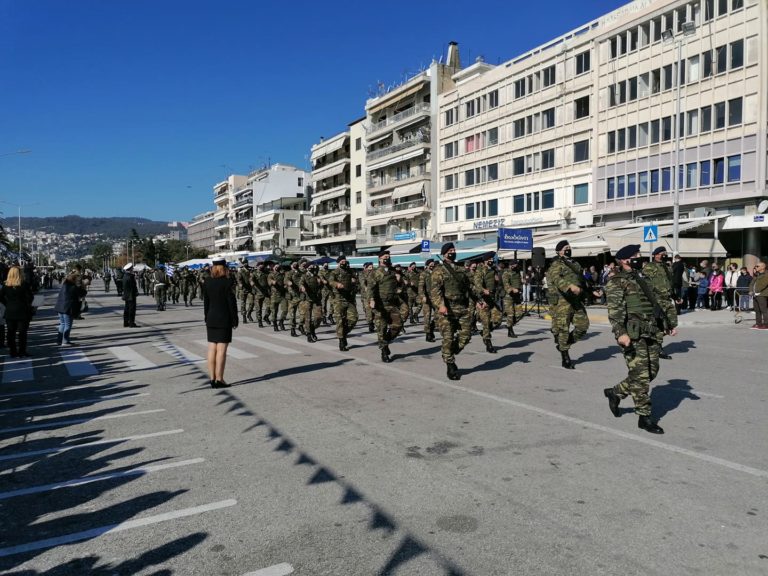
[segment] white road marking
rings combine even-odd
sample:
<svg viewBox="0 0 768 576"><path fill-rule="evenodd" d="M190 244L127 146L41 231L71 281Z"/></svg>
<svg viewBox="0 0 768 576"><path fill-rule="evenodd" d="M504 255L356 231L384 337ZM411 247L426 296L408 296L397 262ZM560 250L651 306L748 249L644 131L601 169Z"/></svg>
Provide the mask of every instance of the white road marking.
<svg viewBox="0 0 768 576"><path fill-rule="evenodd" d="M0 410L0 414L28 411L41 410L57 407L76 405L90 404L104 401L108 401L134 397L146 396L150 393L127 393L104 396L96 396L89 399L84 399L62 402L10 408Z"/></svg>
<svg viewBox="0 0 768 576"><path fill-rule="evenodd" d="M53 389L34 390L0 395L0 400L2 400L13 397L17 397L30 395L34 395L36 396L44 394L57 393L73 391L92 388L100 388L106 385L102 383L100 384L92 384L72 386ZM134 384L131 382L121 382L121 384Z"/></svg>
<svg viewBox="0 0 768 576"><path fill-rule="evenodd" d="M188 350L170 343L157 343L153 345L161 351L169 354L175 358L187 363L192 363L205 362L204 358Z"/></svg>
<svg viewBox="0 0 768 576"><path fill-rule="evenodd" d="M236 505L238 501L230 499L190 508L128 521L117 524L107 525L80 532L4 548L0 548L0 557L4 557L27 552L49 548L95 538L103 535L145 526L225 508Z"/></svg>
<svg viewBox="0 0 768 576"><path fill-rule="evenodd" d="M244 574L243 576L286 576L294 572L294 568L289 563L281 563L268 567Z"/></svg>
<svg viewBox="0 0 768 576"><path fill-rule="evenodd" d="M702 392L691 388L687 389L671 387L666 387L665 390L670 390L683 393L689 393L695 395L714 398L719 399L724 399L724 396L710 393Z"/></svg>
<svg viewBox="0 0 768 576"><path fill-rule="evenodd" d="M231 357L237 359L246 359L257 358L258 356L254 354L244 350L234 347L230 345L227 349L227 355ZM206 340L196 340L195 343L205 347L207 347L208 343Z"/></svg>
<svg viewBox="0 0 768 576"><path fill-rule="evenodd" d="M196 458L187 460L164 464L144 466L112 473L90 476L49 484L14 490L6 492L0 492L0 500L37 493L78 486L95 482L108 480L130 476L141 476L155 472L204 462L204 458Z"/></svg>
<svg viewBox="0 0 768 576"><path fill-rule="evenodd" d="M62 362L65 366L70 376L75 377L97 375L98 371L82 350L65 349L61 349L60 354L62 358Z"/></svg>
<svg viewBox="0 0 768 576"><path fill-rule="evenodd" d="M164 412L166 409L154 409L150 410L112 414L90 418L85 418L64 420L52 421L47 420L22 426L10 428L0 429L0 434L14 432L65 426L72 425L94 421L112 419L150 414L155 413Z"/></svg>
<svg viewBox="0 0 768 576"><path fill-rule="evenodd" d="M18 382L33 381L34 377L32 365L32 359L7 359L3 365L3 376L2 380L3 384Z"/></svg>
<svg viewBox="0 0 768 576"><path fill-rule="evenodd" d="M126 364L125 369L132 370L139 370L155 368L158 366L155 363L150 361L128 346L122 346L118 347L110 347L106 349Z"/></svg>
<svg viewBox="0 0 768 576"><path fill-rule="evenodd" d="M301 354L298 350L288 348L249 337L235 337L235 341L266 349L283 355L288 355Z"/></svg>
<svg viewBox="0 0 768 576"><path fill-rule="evenodd" d="M99 440L75 445L69 445L61 447L31 451L0 455L0 461L2 461L42 455L58 453L105 444L115 444L130 441L165 436L184 432L183 428L146 434L129 436L120 438L108 439Z"/></svg>

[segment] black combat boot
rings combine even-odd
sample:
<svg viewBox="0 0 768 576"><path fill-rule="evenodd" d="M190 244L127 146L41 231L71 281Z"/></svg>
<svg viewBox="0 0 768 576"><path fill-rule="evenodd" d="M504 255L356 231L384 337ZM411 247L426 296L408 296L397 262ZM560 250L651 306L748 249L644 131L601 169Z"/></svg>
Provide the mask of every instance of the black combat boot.
<svg viewBox="0 0 768 576"><path fill-rule="evenodd" d="M296 328L292 326L290 330L291 336L293 337L297 337L300 335L296 332Z"/></svg>
<svg viewBox="0 0 768 576"><path fill-rule="evenodd" d="M307 335L307 333L303 325L300 324L298 327L299 328L299 332L303 335Z"/></svg>
<svg viewBox="0 0 768 576"><path fill-rule="evenodd" d="M247 325L248 321L247 317L245 313L244 312L242 315L242 323Z"/></svg>
<svg viewBox="0 0 768 576"><path fill-rule="evenodd" d="M434 333L430 332L427 332L425 336L425 340L428 342L435 342L435 337Z"/></svg>
<svg viewBox="0 0 768 576"><path fill-rule="evenodd" d="M369 322L368 326L369 332L370 333L376 332L375 331L375 326L374 322Z"/></svg>
<svg viewBox="0 0 768 576"><path fill-rule="evenodd" d="M388 347L389 346L384 346L381 350L381 360L386 363L390 363L392 361L390 355L390 351Z"/></svg>
<svg viewBox="0 0 768 576"><path fill-rule="evenodd" d="M667 353L662 347L659 354L659 358L664 359L672 359L672 356Z"/></svg>
<svg viewBox="0 0 768 576"><path fill-rule="evenodd" d="M613 388L604 388L604 395L608 400L609 404L609 408L613 415L617 418L621 416L621 412L619 406L621 399L619 395L615 392Z"/></svg>
<svg viewBox="0 0 768 576"><path fill-rule="evenodd" d="M253 313L251 312L250 311L247 315L249 321L252 323L254 322Z"/></svg>
<svg viewBox="0 0 768 576"><path fill-rule="evenodd" d="M276 332L280 331L279 330L279 326L277 321L275 321L273 325L273 330Z"/></svg>
<svg viewBox="0 0 768 576"><path fill-rule="evenodd" d="M344 337L340 338L339 339L339 350L342 351L348 351L349 349L347 343L347 339Z"/></svg>
<svg viewBox="0 0 768 576"><path fill-rule="evenodd" d="M285 331L288 329L285 326L285 320L280 320L279 322L279 326L280 330Z"/></svg>
<svg viewBox="0 0 768 576"><path fill-rule="evenodd" d="M508 327L508 337L513 338L517 338L517 336L514 331L514 329L512 325L511 325L509 326Z"/></svg>
<svg viewBox="0 0 768 576"><path fill-rule="evenodd" d="M461 376L455 363L447 363L447 376L449 380L460 380Z"/></svg>
<svg viewBox="0 0 768 576"><path fill-rule="evenodd" d="M336 323L334 318L333 315L329 315L328 317L328 321L330 325L335 325Z"/></svg>
<svg viewBox="0 0 768 576"><path fill-rule="evenodd" d="M488 339L484 339L483 341L486 347L486 351L493 354L497 353L497 351L493 345L491 340L489 337Z"/></svg>
<svg viewBox="0 0 768 576"><path fill-rule="evenodd" d="M269 314L268 314L264 316L263 321L268 325L272 325Z"/></svg>
<svg viewBox="0 0 768 576"><path fill-rule="evenodd" d="M638 422L638 427L651 433L656 434L664 434L664 430L653 420L651 416L640 415Z"/></svg>
<svg viewBox="0 0 768 576"><path fill-rule="evenodd" d="M561 350L562 363L562 367L568 369L574 369L575 366L571 359L567 350Z"/></svg>
<svg viewBox="0 0 768 576"><path fill-rule="evenodd" d="M258 323L258 327L263 329L264 325L261 317L259 317Z"/></svg>
<svg viewBox="0 0 768 576"><path fill-rule="evenodd" d="M307 342L312 343L314 342L311 332L306 335Z"/></svg>

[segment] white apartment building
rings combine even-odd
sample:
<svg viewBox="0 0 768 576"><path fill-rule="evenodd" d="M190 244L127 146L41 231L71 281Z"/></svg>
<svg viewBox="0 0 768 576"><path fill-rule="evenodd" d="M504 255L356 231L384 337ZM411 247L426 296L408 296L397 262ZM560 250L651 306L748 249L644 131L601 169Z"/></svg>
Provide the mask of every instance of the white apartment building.
<svg viewBox="0 0 768 576"><path fill-rule="evenodd" d="M358 253L375 252L387 246L397 253L416 250L422 239L435 239L436 229L432 217L433 209L436 204L437 144L432 132L437 114L438 94L453 87L451 76L460 69L458 45L451 41L445 65L434 61L428 69L410 78L405 82L366 102L365 138L363 142L366 152L364 167L366 176L365 192L362 197L366 213L356 237L356 244Z"/></svg>
<svg viewBox="0 0 768 576"><path fill-rule="evenodd" d="M350 133L345 131L312 146L311 152L312 172L311 176L313 189L310 207L313 230L313 236L305 242L305 246L313 248L319 253L329 255L348 253L354 250L355 238L351 222L350 181Z"/></svg>
<svg viewBox="0 0 768 576"><path fill-rule="evenodd" d="M364 200L367 176L366 171L366 150L364 145L365 135L366 117L362 117L349 124L350 136L350 148L351 169L350 176L351 202L350 220L353 224L353 231L356 240L358 235L364 232L364 224L367 214L366 204ZM349 250L346 254L353 254Z"/></svg>
<svg viewBox="0 0 768 576"><path fill-rule="evenodd" d="M210 253L215 250L214 241L215 236L214 227L214 211L209 211L195 216L189 224L187 228L188 240L192 246L204 249Z"/></svg>
<svg viewBox="0 0 768 576"><path fill-rule="evenodd" d="M444 93L439 99L439 233L442 240L464 239L489 234L494 238L498 227L535 229L536 244L548 247L563 235L584 242L583 255L615 250L622 244L642 241L642 224L658 223L660 241L671 249L675 196L679 205L680 253L692 256L757 255L766 253L766 221L757 208L766 195L766 138L768 123L768 3L760 0L637 0L497 67L480 62L454 75L455 89Z"/></svg>

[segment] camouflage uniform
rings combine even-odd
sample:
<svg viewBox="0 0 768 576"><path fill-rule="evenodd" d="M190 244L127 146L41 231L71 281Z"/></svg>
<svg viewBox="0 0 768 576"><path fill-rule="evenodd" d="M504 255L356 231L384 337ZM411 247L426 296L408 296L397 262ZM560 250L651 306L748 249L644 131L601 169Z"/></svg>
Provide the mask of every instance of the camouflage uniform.
<svg viewBox="0 0 768 576"><path fill-rule="evenodd" d="M390 267L380 265L372 274L370 282L370 290L369 305L373 303L375 315L375 321L378 338L378 346L381 351L382 361L390 362L388 344L398 336L402 328L402 319L400 313L400 302L397 295L397 282L394 270Z"/></svg>
<svg viewBox="0 0 768 576"><path fill-rule="evenodd" d="M304 331L307 336L307 342L316 342L317 338L315 333L316 327L320 325L322 318L322 284L315 270L316 267L311 267L310 270L300 274L299 283L299 289L303 296L301 304L304 324Z"/></svg>
<svg viewBox="0 0 768 576"><path fill-rule="evenodd" d="M672 294L672 273L668 266L663 262L652 261L645 264L643 268L643 276L646 277L652 289L657 302L665 313L669 322L668 328L676 328L678 324L677 313ZM663 346L663 331L659 336L659 344ZM670 358L662 350L661 355L663 357Z"/></svg>
<svg viewBox="0 0 768 576"><path fill-rule="evenodd" d="M251 283L254 296L254 305L257 315L259 327L263 327L263 319L268 321L269 313L269 296L270 292L266 274L263 269L263 265L258 265L251 275ZM265 300L267 304L265 307Z"/></svg>
<svg viewBox="0 0 768 576"><path fill-rule="evenodd" d="M372 265L369 265L364 268L360 285L361 297L366 320L369 328L369 332L375 332L374 317L374 313L368 304L370 297L370 287L373 271Z"/></svg>
<svg viewBox="0 0 768 576"><path fill-rule="evenodd" d="M437 322L442 338L441 352L443 360L448 367L449 379L459 379L458 370L455 364L455 355L461 352L471 340L471 300L470 296L471 284L469 274L464 268L445 259L442 264L435 267L431 275L431 285L430 296L432 304L438 312L437 317ZM446 314L440 313L440 308L445 308Z"/></svg>
<svg viewBox="0 0 768 576"><path fill-rule="evenodd" d="M347 351L347 336L355 326L358 320L358 313L356 307L355 296L358 284L354 273L348 268L343 268L341 265L331 272L328 277L328 284L333 296L333 309L336 322L336 335L339 340L339 348L343 351ZM364 299L364 303L369 302ZM339 284L343 286L340 289Z"/></svg>
<svg viewBox="0 0 768 576"><path fill-rule="evenodd" d="M406 323L410 316L410 310L408 298L408 292L407 281L404 274L399 266L395 268L396 292L398 303L398 307L400 314L402 324ZM405 332L404 326L401 331Z"/></svg>
<svg viewBox="0 0 768 576"><path fill-rule="evenodd" d="M321 266L319 273L319 277L322 284L321 298L322 322L327 325L328 317L328 302L332 292L327 283L330 272L327 262Z"/></svg>
<svg viewBox="0 0 768 576"><path fill-rule="evenodd" d="M416 324L419 320L418 315L421 305L421 300L419 297L419 288L420 278L423 273L415 266L409 266L404 275L407 290L406 290L409 313L411 324Z"/></svg>
<svg viewBox="0 0 768 576"><path fill-rule="evenodd" d="M285 321L287 314L287 305L285 280L285 276L279 265L275 265L273 271L268 275L267 280L270 287L270 299L271 313L274 331L285 330Z"/></svg>
<svg viewBox="0 0 768 576"><path fill-rule="evenodd" d="M434 329L433 310L434 310L431 298L432 271L431 264L428 264L423 272L419 275L418 294L419 300L422 304L423 324L427 342L435 342Z"/></svg>
<svg viewBox="0 0 768 576"><path fill-rule="evenodd" d="M572 344L584 337L589 329L589 321L586 310L580 295L574 295L569 290L570 285L582 286L582 268L578 263L567 258L556 255L546 274L548 285L548 297L552 319L552 330L558 350L562 352L568 352ZM574 327L573 332L569 332L571 323Z"/></svg>
<svg viewBox="0 0 768 576"><path fill-rule="evenodd" d="M502 274L501 280L504 296L503 304L508 330L508 336L515 337L513 328L516 322L516 305L519 301L522 290L522 278L520 272L513 266L509 266Z"/></svg>
<svg viewBox="0 0 768 576"><path fill-rule="evenodd" d="M180 293L180 277L178 269L173 275L169 277L169 290L171 302L178 305Z"/></svg>
<svg viewBox="0 0 768 576"><path fill-rule="evenodd" d="M299 306L302 299L299 290L299 282L301 274L296 263L294 263L289 271L285 275L285 282L287 290L287 318L290 322L291 332L291 336L298 336L296 330L299 319L298 315L299 311Z"/></svg>
<svg viewBox="0 0 768 576"><path fill-rule="evenodd" d="M152 273L151 279L154 285L153 288L155 298L158 311L164 311L167 298L167 289L168 279L164 270L157 268Z"/></svg>
<svg viewBox="0 0 768 576"><path fill-rule="evenodd" d="M497 305L496 300L496 295L498 284L498 276L493 267L484 263L478 266L473 279L473 287L476 298L480 306L478 313L479 318L482 324L482 338L488 352L495 353L496 351L491 342L491 332L496 326L500 325L502 318L502 314Z"/></svg>
<svg viewBox="0 0 768 576"><path fill-rule="evenodd" d="M240 311L244 325L249 320L253 321L252 314L254 306L254 301L251 283L251 269L246 263L238 270L237 277L237 292L240 303Z"/></svg>

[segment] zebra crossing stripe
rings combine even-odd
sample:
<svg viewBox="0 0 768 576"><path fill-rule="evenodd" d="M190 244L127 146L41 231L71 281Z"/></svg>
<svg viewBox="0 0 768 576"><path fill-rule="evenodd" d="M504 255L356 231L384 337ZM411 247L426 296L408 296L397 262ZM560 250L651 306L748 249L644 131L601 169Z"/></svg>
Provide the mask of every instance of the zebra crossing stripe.
<svg viewBox="0 0 768 576"><path fill-rule="evenodd" d="M126 369L131 370L139 370L157 368L156 364L147 359L131 348L127 346L120 346L118 347L108 347L107 350L120 360L127 364Z"/></svg>
<svg viewBox="0 0 768 576"><path fill-rule="evenodd" d="M244 350L235 347L229 346L227 349L227 355L233 358L238 359L246 359L257 358L258 356L254 354ZM206 340L196 340L195 343L203 346L207 347L208 343Z"/></svg>
<svg viewBox="0 0 768 576"><path fill-rule="evenodd" d="M265 349L283 355L289 355L300 354L300 351L263 341L248 337L236 337L234 340L238 342Z"/></svg>
<svg viewBox="0 0 768 576"><path fill-rule="evenodd" d="M60 354L62 358L62 362L65 366L70 376L75 377L98 375L98 371L85 354L81 350L65 349L61 349Z"/></svg>
<svg viewBox="0 0 768 576"><path fill-rule="evenodd" d="M2 380L3 384L31 381L34 380L33 368L31 359L7 359L3 364L3 376Z"/></svg>

